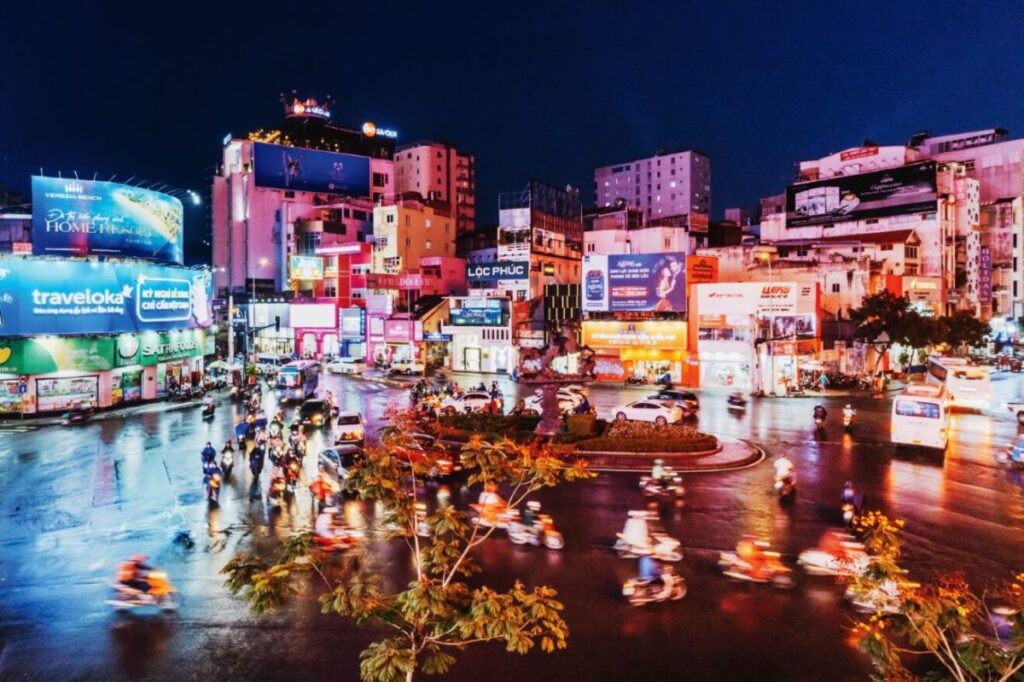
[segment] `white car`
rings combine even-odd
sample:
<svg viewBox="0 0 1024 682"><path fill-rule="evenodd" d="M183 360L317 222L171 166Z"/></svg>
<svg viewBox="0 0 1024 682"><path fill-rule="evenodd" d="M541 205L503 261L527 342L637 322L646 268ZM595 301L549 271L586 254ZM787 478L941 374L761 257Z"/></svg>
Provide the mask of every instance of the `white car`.
<svg viewBox="0 0 1024 682"><path fill-rule="evenodd" d="M447 397L442 401L441 408L442 413L447 412L463 413L472 412L477 412L483 410L492 399L489 393L480 391L470 391L458 397Z"/></svg>
<svg viewBox="0 0 1024 682"><path fill-rule="evenodd" d="M360 375L364 374L366 367L366 363L364 359L344 358L337 361L330 363L326 366L327 373L346 375Z"/></svg>
<svg viewBox="0 0 1024 682"><path fill-rule="evenodd" d="M582 396L573 392L562 389L557 392L557 398L559 410L565 414L570 414L574 412L576 408L582 400ZM532 395L523 400L527 410L542 414L543 408L543 400L542 396Z"/></svg>
<svg viewBox="0 0 1024 682"><path fill-rule="evenodd" d="M681 408L671 403L653 400L641 400L618 406L611 410L611 417L617 421L629 420L651 422L662 425L676 423L683 419L683 412Z"/></svg>
<svg viewBox="0 0 1024 682"><path fill-rule="evenodd" d="M336 418L335 445L350 443L360 444L363 443L365 436L365 428L361 413L354 411L341 411Z"/></svg>
<svg viewBox="0 0 1024 682"><path fill-rule="evenodd" d="M403 374L407 375L418 374L423 374L425 370L425 365L421 362L410 360L401 360L392 362L388 370L388 374Z"/></svg>

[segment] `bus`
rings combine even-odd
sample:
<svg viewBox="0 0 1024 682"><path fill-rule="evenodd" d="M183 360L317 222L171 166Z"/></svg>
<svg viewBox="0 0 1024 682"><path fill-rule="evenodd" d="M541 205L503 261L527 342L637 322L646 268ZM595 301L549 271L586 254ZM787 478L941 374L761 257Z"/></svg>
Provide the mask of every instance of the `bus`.
<svg viewBox="0 0 1024 682"><path fill-rule="evenodd" d="M935 449L944 451L947 447L950 415L950 405L946 388L938 383L911 383L894 399L891 416L891 442L897 445L916 446Z"/></svg>
<svg viewBox="0 0 1024 682"><path fill-rule="evenodd" d="M992 394L990 373L987 368L970 364L966 359L949 357L930 356L927 367L927 380L946 387L949 400L952 406L982 409L990 408Z"/></svg>
<svg viewBox="0 0 1024 682"><path fill-rule="evenodd" d="M277 374L275 384L278 397L282 402L291 400L302 401L313 396L318 386L320 366L318 362L307 360L301 360L289 363L281 367Z"/></svg>

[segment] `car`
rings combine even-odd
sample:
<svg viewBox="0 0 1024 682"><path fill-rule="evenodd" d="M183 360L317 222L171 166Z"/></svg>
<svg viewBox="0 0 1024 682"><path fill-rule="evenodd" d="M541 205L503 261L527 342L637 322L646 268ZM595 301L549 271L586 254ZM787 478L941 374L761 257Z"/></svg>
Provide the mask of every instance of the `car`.
<svg viewBox="0 0 1024 682"><path fill-rule="evenodd" d="M574 412L576 408L582 400L582 396L573 392L561 388L557 393L557 398L559 410L565 414L570 414ZM535 395L531 395L524 400L524 404L527 411L538 414L542 414L542 406L543 400L542 396Z"/></svg>
<svg viewBox="0 0 1024 682"><path fill-rule="evenodd" d="M366 367L365 359L345 358L326 364L326 371L331 374L350 375L360 375L364 374Z"/></svg>
<svg viewBox="0 0 1024 682"><path fill-rule="evenodd" d="M313 398L305 400L299 409L298 416L300 422L303 426L318 427L325 425L330 421L331 416L328 404L325 400L317 398Z"/></svg>
<svg viewBox="0 0 1024 682"><path fill-rule="evenodd" d="M675 389L664 389L648 398L652 400L665 401L672 401L680 405L683 409L684 413L695 414L699 411L699 397L693 392Z"/></svg>
<svg viewBox="0 0 1024 682"><path fill-rule="evenodd" d="M342 484L347 478L349 472L363 455L363 451L359 446L349 444L324 449L318 455L318 465L338 482Z"/></svg>
<svg viewBox="0 0 1024 682"><path fill-rule="evenodd" d="M442 401L441 408L441 413L464 413L481 411L491 402L492 398L489 393L482 391L470 391L456 397L451 396L447 397Z"/></svg>
<svg viewBox="0 0 1024 682"><path fill-rule="evenodd" d="M351 443L362 444L365 437L365 429L362 417L360 413L356 411L341 411L336 418L335 445L346 443Z"/></svg>
<svg viewBox="0 0 1024 682"><path fill-rule="evenodd" d="M675 423L683 420L683 409L673 403L647 399L635 401L624 405L619 405L611 410L611 417L617 421L629 420L651 422L661 425Z"/></svg>
<svg viewBox="0 0 1024 682"><path fill-rule="evenodd" d="M434 476L447 476L462 469L460 457L457 450L453 451L448 448L434 436L422 433L413 433L412 436L416 449L426 454L428 453L436 457L437 468L430 474Z"/></svg>
<svg viewBox="0 0 1024 682"><path fill-rule="evenodd" d="M410 360L399 360L391 363L388 369L388 374L403 374L407 375L418 374L423 374L425 371L425 365L421 362Z"/></svg>

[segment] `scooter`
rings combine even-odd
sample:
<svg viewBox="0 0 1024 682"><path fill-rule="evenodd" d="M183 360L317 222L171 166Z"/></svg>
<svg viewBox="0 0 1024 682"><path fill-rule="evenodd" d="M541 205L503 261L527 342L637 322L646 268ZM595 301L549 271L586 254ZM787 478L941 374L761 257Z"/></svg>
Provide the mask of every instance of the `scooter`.
<svg viewBox="0 0 1024 682"><path fill-rule="evenodd" d="M852 502L844 502L841 507L843 520L847 527L852 527L854 521L856 517L856 508Z"/></svg>
<svg viewBox="0 0 1024 682"><path fill-rule="evenodd" d="M778 588L792 588L795 584L791 575L791 569L783 564L777 552L762 551L764 562L757 571L752 564L743 559L736 552L727 552L721 553L718 564L724 575L733 579L748 582L762 584L770 584Z"/></svg>
<svg viewBox="0 0 1024 682"><path fill-rule="evenodd" d="M785 500L794 494L796 490L796 477L794 473L790 473L785 475L778 475L775 477L774 490L780 500Z"/></svg>
<svg viewBox="0 0 1024 682"><path fill-rule="evenodd" d="M293 458L289 461L285 470L285 479L289 492L294 493L299 477L301 466L298 459Z"/></svg>
<svg viewBox="0 0 1024 682"><path fill-rule="evenodd" d="M234 455L232 450L226 450L222 455L220 466L221 469L225 478L229 478L233 469L234 459Z"/></svg>
<svg viewBox="0 0 1024 682"><path fill-rule="evenodd" d="M731 412L740 413L744 413L746 410L748 401L746 399L733 396L730 396L727 400L727 410Z"/></svg>
<svg viewBox="0 0 1024 682"><path fill-rule="evenodd" d="M805 550L798 556L798 562L809 575L850 576L862 574L868 567L869 559L862 544L856 541L848 534L836 533L836 544L827 548L821 546Z"/></svg>
<svg viewBox="0 0 1024 682"><path fill-rule="evenodd" d="M852 434L854 425L854 420L855 414L850 414L844 413L843 418L843 423L844 431Z"/></svg>
<svg viewBox="0 0 1024 682"><path fill-rule="evenodd" d="M529 527L517 521L511 522L508 526L508 532L509 538L513 544L528 544L539 546L542 542L547 549L560 550L564 547L564 539L561 533L555 529L552 518L546 514L537 514L535 524Z"/></svg>
<svg viewBox="0 0 1024 682"><path fill-rule="evenodd" d="M213 419L215 411L215 404L212 402L208 402L203 405L202 412L202 419L207 420Z"/></svg>
<svg viewBox="0 0 1024 682"><path fill-rule="evenodd" d="M901 589L914 589L918 584L890 579L884 581L878 586L870 590L859 590L856 585L850 585L843 595L857 611L864 613L874 613L895 614L900 612L902 602L900 594Z"/></svg>
<svg viewBox="0 0 1024 682"><path fill-rule="evenodd" d="M146 577L149 587L149 591L143 591L120 582L113 583L114 597L106 602L116 610L125 611L137 608L156 607L166 611L176 610L181 606L181 600L176 590L171 585L165 571L151 570Z"/></svg>
<svg viewBox="0 0 1024 682"><path fill-rule="evenodd" d="M650 476L642 476L639 483L641 492L644 497L663 497L679 499L685 495L685 488L682 483L682 477L677 473L673 472L670 468L666 467L664 475L660 479L656 479Z"/></svg>
<svg viewBox="0 0 1024 682"><path fill-rule="evenodd" d="M213 505L219 505L219 493L222 481L221 478L221 474L212 472L207 474L205 484L207 501Z"/></svg>
<svg viewBox="0 0 1024 682"><path fill-rule="evenodd" d="M93 408L89 407L87 408L75 408L62 415L61 424L65 426L85 423L92 417L95 412Z"/></svg>
<svg viewBox="0 0 1024 682"><path fill-rule="evenodd" d="M268 491L268 503L272 506L285 507L285 497L287 486L285 478L279 475L271 478L270 485Z"/></svg>
<svg viewBox="0 0 1024 682"><path fill-rule="evenodd" d="M622 533L617 533L617 539L613 548L621 558L634 558L644 555L650 555L662 561L675 562L682 560L681 542L663 533L652 533L647 522L649 515L647 511L630 511Z"/></svg>
<svg viewBox="0 0 1024 682"><path fill-rule="evenodd" d="M659 580L648 580L637 578L630 578L623 586L623 595L627 597L630 603L635 606L639 606L653 602L662 602L672 600L681 600L685 595L687 591L686 583L682 576L669 573L664 573Z"/></svg>

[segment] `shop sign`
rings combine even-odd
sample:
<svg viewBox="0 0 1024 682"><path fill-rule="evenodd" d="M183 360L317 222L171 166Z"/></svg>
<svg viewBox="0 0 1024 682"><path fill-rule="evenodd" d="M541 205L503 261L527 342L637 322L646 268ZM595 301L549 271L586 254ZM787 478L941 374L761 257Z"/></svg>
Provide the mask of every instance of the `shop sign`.
<svg viewBox="0 0 1024 682"><path fill-rule="evenodd" d="M116 338L116 363L118 367L137 365L149 366L172 360L197 357L206 354L208 337L212 341L212 335L208 336L202 331L184 330L169 332L149 332L141 334L122 334Z"/></svg>
<svg viewBox="0 0 1024 682"><path fill-rule="evenodd" d="M179 328L208 327L212 321L212 280L209 272L137 263L98 263L85 261L5 259L0 261L0 336L98 334Z"/></svg>
<svg viewBox="0 0 1024 682"><path fill-rule="evenodd" d="M12 253L16 255L32 255L32 242L12 242Z"/></svg>
<svg viewBox="0 0 1024 682"><path fill-rule="evenodd" d="M450 324L454 326L501 326L503 322L503 316L501 308L483 307L479 308L475 307L464 307L460 308L453 308L449 310Z"/></svg>
<svg viewBox="0 0 1024 682"><path fill-rule="evenodd" d="M487 263L466 263L466 279L476 282L496 283L505 280L523 280L529 278L529 263L525 261L499 261Z"/></svg>
<svg viewBox="0 0 1024 682"><path fill-rule="evenodd" d="M879 153L879 146L862 146L864 147L852 148L840 153L840 161L843 162L851 160L873 156Z"/></svg>
<svg viewBox="0 0 1024 682"><path fill-rule="evenodd" d="M685 261L686 265L686 281L688 285L699 283L712 283L718 281L719 269L719 258L712 256L687 256Z"/></svg>
<svg viewBox="0 0 1024 682"><path fill-rule="evenodd" d="M68 338L50 337L30 339L12 339L0 341L0 373L43 374L60 371L105 371L114 368L114 340L110 338Z"/></svg>
<svg viewBox="0 0 1024 682"><path fill-rule="evenodd" d="M761 315L767 313L796 314L801 298L813 298L813 289L809 287L801 289L799 284L792 282L766 283L761 282L750 282L746 283L727 283L705 284L697 286L697 303L700 317L722 315L740 316ZM807 308L812 305L811 301L805 301Z"/></svg>
<svg viewBox="0 0 1024 682"><path fill-rule="evenodd" d="M981 246L979 258L979 300L983 303L989 303L992 299L992 265L991 248L988 246Z"/></svg>
<svg viewBox="0 0 1024 682"><path fill-rule="evenodd" d="M583 343L595 348L652 348L678 350L685 348L686 323L681 321L658 321L636 322L602 321L584 321L582 331Z"/></svg>
<svg viewBox="0 0 1024 682"><path fill-rule="evenodd" d="M423 288L424 282L423 274L417 273L387 274L383 273L368 273L366 276L367 288L372 289L413 290L417 290Z"/></svg>
<svg viewBox="0 0 1024 682"><path fill-rule="evenodd" d="M32 244L35 255L79 256L96 255L143 258L181 264L183 256L183 209L181 201L169 195L125 184L100 181L32 176Z"/></svg>
<svg viewBox="0 0 1024 682"><path fill-rule="evenodd" d="M428 342L448 342L452 341L452 335L438 332L428 332L424 334L424 340Z"/></svg>
<svg viewBox="0 0 1024 682"><path fill-rule="evenodd" d="M324 271L323 258L314 256L292 256L290 260L290 277L292 280L305 281L321 281L324 277Z"/></svg>
<svg viewBox="0 0 1024 682"><path fill-rule="evenodd" d="M584 310L605 312L632 311L681 312L686 310L686 289L685 254L680 251L653 254L619 255L589 254L583 258L584 296Z"/></svg>
<svg viewBox="0 0 1024 682"><path fill-rule="evenodd" d="M409 342L422 340L422 322L413 320L384 320L384 330L383 337L385 341L392 342Z"/></svg>

